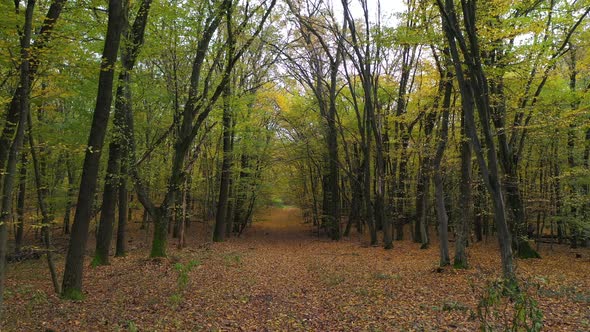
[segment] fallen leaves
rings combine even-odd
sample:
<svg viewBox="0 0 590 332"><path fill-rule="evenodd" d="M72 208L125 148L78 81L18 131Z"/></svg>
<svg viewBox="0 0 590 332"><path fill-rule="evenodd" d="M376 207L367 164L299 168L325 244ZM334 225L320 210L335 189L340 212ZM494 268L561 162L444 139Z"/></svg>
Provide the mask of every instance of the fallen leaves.
<svg viewBox="0 0 590 332"><path fill-rule="evenodd" d="M445 330L472 331L479 327L475 314L481 292L487 281L498 276L500 263L495 244L475 243L469 249L471 270L455 270L448 267L439 270L437 246L422 251L411 241L396 241L394 250L366 247L355 237L338 242L328 241L312 236L309 226L301 223L296 209L276 209L270 211L264 222L258 222L240 238L200 247L205 238L193 239L186 250L175 252L174 243L169 244L174 260L148 260L146 246L132 252L127 257L112 259L112 265L87 270L85 274L85 300L81 302L64 301L52 294L50 281L42 261L22 262L12 268L7 283L6 315L0 326L2 331L26 331L50 328L59 331L126 331L132 325L140 331L393 331ZM542 260L519 261L518 273L523 278L534 281L541 286L535 296L543 312L546 329L553 331L590 330L590 263L575 259L565 249L553 251L544 251ZM176 263L186 264L197 260L202 264L187 272L188 280L176 304L169 300L177 291ZM587 250L581 254L588 257Z"/></svg>

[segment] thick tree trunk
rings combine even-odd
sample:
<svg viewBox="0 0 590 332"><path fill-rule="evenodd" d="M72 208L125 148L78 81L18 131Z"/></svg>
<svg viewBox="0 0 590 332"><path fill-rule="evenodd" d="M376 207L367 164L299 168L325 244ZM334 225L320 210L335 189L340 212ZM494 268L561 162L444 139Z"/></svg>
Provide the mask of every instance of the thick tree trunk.
<svg viewBox="0 0 590 332"><path fill-rule="evenodd" d="M152 240L152 244L150 253L150 257L154 258L161 257L166 257L167 238L168 234L167 229L169 214L169 212L160 208L154 217L154 232Z"/></svg>
<svg viewBox="0 0 590 332"><path fill-rule="evenodd" d="M109 265L109 256L114 225L116 205L118 198L117 193L120 180L119 176L120 168L120 159L121 155L119 142L112 141L109 147L109 157L107 165L100 218L96 240L96 249L94 258L92 262L92 266ZM115 117L119 116L115 110Z"/></svg>
<svg viewBox="0 0 590 332"><path fill-rule="evenodd" d="M89 226L97 183L100 159L109 118L112 99L112 92L114 73L122 28L124 20L123 5L121 0L109 0L109 18L102 59L96 105L94 112L82 173L81 182L67 255L62 288L62 296L68 298L81 298L84 259Z"/></svg>

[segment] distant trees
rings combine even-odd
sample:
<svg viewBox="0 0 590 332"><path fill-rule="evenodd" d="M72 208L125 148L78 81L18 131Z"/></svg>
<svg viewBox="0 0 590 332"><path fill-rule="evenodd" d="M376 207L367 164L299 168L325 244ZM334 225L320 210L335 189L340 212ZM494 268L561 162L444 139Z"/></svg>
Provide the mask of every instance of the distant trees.
<svg viewBox="0 0 590 332"><path fill-rule="evenodd" d="M370 243L377 244L376 230L384 230L384 246L390 248L389 225L394 222L396 238L403 238L403 226L408 219L414 221L413 238L424 246L428 246L433 210L436 210L442 265L450 264L446 237L447 231L456 236L454 266L467 267L466 248L472 240L471 233L475 231L475 240L480 240L484 233L496 232L500 241L505 277L514 278L513 250L522 258L539 257L529 242L532 205L537 193L529 189L531 185L544 188L544 197L551 197L552 224L558 220L558 233L563 235L563 184L559 175L552 178L554 188L551 194L528 161L525 167L519 162L534 143L527 143L542 133L534 124L541 103L549 102L546 85L550 77L563 80L551 87L567 88L564 78L577 87L579 69L570 69L569 79L553 70L567 59L562 56L577 48L566 45L586 27L587 8L576 2L554 1L514 4L492 4L470 1L407 2L407 12L395 30L382 27L379 8L359 0L360 12L351 12L349 2L343 2L341 7L345 18L342 24L332 18L337 11L321 2L301 2L291 8L308 8L304 21L333 43L332 52L342 45L344 50L335 82L326 70L322 83L341 87L335 98L338 129L338 172L347 181L340 181L342 215L347 216L345 234L349 234L351 225L355 224L360 232L365 224L370 232ZM293 145L293 153L308 161L298 164L302 191L307 194L301 202L313 219L329 210L316 198L327 190L319 176L322 172L322 148L315 143L324 133L313 130L319 119L313 115L311 124L289 115L283 124L292 133L284 137ZM313 106L301 96L318 96L312 81L301 73L313 73L303 65L314 62L298 53L304 32L293 35L291 49L284 50L289 70L308 94L292 88L297 109ZM571 223L572 238L580 234L579 223ZM540 174L559 174L554 164L552 170L546 167ZM579 91L575 101L565 108L579 109ZM580 206L567 209L571 215L580 215ZM309 52L318 52L323 44L319 40ZM556 132L569 132L568 140L576 136L570 128ZM415 209L411 209L407 201L416 196ZM434 197L430 196L430 179L434 179ZM487 223L488 215L494 216L494 227ZM564 23L561 30L553 28L557 21ZM525 77L526 85L518 84L518 77ZM303 17L295 11L295 23ZM569 169L575 169L577 164L569 162ZM570 57L570 68L576 67ZM538 233L544 227L538 222ZM324 67L331 62L326 58Z"/></svg>

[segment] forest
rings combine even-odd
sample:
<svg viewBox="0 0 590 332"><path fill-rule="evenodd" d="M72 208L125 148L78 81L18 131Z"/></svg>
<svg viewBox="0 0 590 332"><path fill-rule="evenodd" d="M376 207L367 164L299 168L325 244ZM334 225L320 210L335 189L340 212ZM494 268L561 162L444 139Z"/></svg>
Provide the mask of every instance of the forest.
<svg viewBox="0 0 590 332"><path fill-rule="evenodd" d="M590 1L586 0L113 0L16 0L0 2L0 233L0 331L18 331L589 331L590 322Z"/></svg>

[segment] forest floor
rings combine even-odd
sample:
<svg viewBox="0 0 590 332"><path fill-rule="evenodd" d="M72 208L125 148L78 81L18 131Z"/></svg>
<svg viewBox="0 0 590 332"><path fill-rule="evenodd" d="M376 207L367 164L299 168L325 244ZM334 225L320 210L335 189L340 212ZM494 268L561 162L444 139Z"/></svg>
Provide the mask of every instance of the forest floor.
<svg viewBox="0 0 590 332"><path fill-rule="evenodd" d="M337 243L312 234L311 225L302 223L299 210L294 208L268 210L239 238L213 244L204 242L204 231L192 225L187 231L189 242L184 250L177 250L174 241L170 241L169 259L147 260L148 246L141 232L132 233L129 255L123 258L112 258L109 266L91 268L89 255L85 270L84 289L85 299L81 301L62 300L54 294L44 260L30 260L10 265L5 296L5 313L0 323L0 331L390 331L473 331L479 328L478 305L488 282L499 276L499 257L494 239L469 247L470 270L438 269L438 252L436 243L424 251L410 241L395 242L393 251L367 245L366 240L355 235ZM526 288L542 310L544 331L590 331L590 251L583 249L573 251L557 244L553 250L542 247L543 259L517 261L521 285L535 285ZM510 305L496 306L498 314L508 313ZM57 261L61 273L63 267L63 253ZM93 251L93 244L89 244L88 254ZM190 262L199 263L190 269Z"/></svg>

